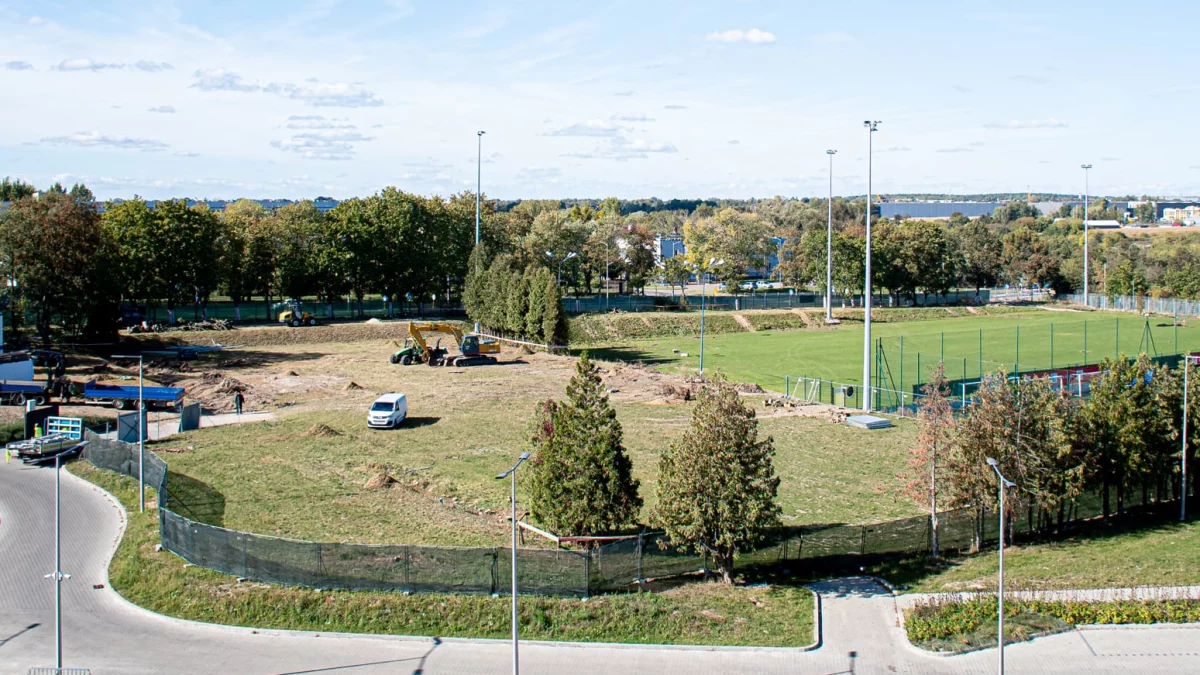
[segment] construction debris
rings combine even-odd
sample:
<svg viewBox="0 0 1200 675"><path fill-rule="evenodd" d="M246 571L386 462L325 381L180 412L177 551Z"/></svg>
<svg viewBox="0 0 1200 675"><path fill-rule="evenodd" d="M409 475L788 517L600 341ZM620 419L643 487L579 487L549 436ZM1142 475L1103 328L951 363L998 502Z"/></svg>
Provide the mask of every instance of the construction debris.
<svg viewBox="0 0 1200 675"><path fill-rule="evenodd" d="M312 437L334 437L341 436L342 433L322 423L318 423L308 430L305 435Z"/></svg>
<svg viewBox="0 0 1200 675"><path fill-rule="evenodd" d="M380 471L369 478L364 485L364 489L370 490L387 489L397 482L387 471Z"/></svg>

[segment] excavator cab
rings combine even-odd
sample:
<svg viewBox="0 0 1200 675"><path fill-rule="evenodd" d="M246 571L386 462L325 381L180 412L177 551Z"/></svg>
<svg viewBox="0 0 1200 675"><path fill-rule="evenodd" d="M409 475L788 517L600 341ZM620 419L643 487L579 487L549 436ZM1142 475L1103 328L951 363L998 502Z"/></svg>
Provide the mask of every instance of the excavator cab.
<svg viewBox="0 0 1200 675"><path fill-rule="evenodd" d="M409 324L409 336L401 349L393 353L390 359L392 364L410 365L414 363L426 363L431 366L463 366L482 365L495 363L496 359L489 355L500 353L500 344L476 334L465 334L454 324L434 323L420 323L414 322ZM461 354L450 356L448 349L440 347L441 339L431 349L426 342L424 333L444 333L452 336Z"/></svg>

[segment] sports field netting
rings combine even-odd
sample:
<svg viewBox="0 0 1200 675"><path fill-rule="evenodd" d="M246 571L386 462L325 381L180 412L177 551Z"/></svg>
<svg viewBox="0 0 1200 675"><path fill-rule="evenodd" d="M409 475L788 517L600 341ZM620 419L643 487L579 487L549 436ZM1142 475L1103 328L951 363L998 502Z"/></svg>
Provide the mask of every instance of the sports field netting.
<svg viewBox="0 0 1200 675"><path fill-rule="evenodd" d="M961 382L979 381L986 375L1002 369L1009 373L1026 373L1070 368L1101 363L1104 359L1145 354L1159 357L1200 350L1200 327L1184 325L1169 318L1148 318L1136 316L1056 321L1049 323L1015 321L1012 327L946 332L916 333L880 338L877 342L873 372L874 386L887 391L917 393L939 363L944 361L947 380Z"/></svg>

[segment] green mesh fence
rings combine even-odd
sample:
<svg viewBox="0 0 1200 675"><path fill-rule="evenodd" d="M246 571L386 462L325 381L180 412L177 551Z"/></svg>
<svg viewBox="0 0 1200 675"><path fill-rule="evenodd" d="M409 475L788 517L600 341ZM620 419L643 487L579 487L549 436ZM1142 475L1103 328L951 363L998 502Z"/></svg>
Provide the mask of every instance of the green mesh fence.
<svg viewBox="0 0 1200 675"><path fill-rule="evenodd" d="M180 514L197 511L170 493L168 465L152 452L145 452L143 469L147 484L158 488L162 547L198 566L254 581L328 589L412 592L436 592L505 594L509 591L510 548L320 543L247 533L203 523ZM518 580L521 592L542 595L587 597L592 594L629 591L642 581L703 572L710 565L707 558L669 545L663 533L648 533L589 550L519 549ZM930 525L928 517L915 517L876 524L784 527L771 532L754 549L738 552L737 566L791 569L795 564L816 565L853 558L922 554L930 551ZM967 508L939 513L939 540L942 550L968 549L976 540L976 527L982 525L983 543L996 541L997 515ZM95 466L136 478L138 474L138 446L104 439L89 431L84 458ZM1090 518L1100 514L1100 502L1092 495L1071 505L1071 519ZM1145 507L1168 519L1178 514L1178 506L1166 501ZM1013 520L1013 530L1019 534L1032 526L1027 515L1019 512Z"/></svg>

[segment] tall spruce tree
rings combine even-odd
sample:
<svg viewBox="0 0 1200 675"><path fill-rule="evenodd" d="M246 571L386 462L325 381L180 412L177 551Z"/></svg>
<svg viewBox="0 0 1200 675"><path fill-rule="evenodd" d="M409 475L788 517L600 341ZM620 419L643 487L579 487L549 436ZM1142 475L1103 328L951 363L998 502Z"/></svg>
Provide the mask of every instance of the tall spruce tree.
<svg viewBox="0 0 1200 675"><path fill-rule="evenodd" d="M563 535L586 536L615 531L635 523L642 505L638 492L639 481L631 476L631 464L623 445L623 430L609 401L597 367L585 354L576 363L576 372L567 386L565 402L547 401L539 405L534 424L531 493L531 511L538 522Z"/></svg>
<svg viewBox="0 0 1200 675"><path fill-rule="evenodd" d="M529 290L528 309L524 318L523 335L525 339L534 342L540 342L542 331L542 321L545 311L546 299L545 301L547 271L540 267L531 265L526 268L525 275L528 281Z"/></svg>
<svg viewBox="0 0 1200 675"><path fill-rule="evenodd" d="M773 439L759 440L756 414L742 403L736 389L719 373L700 393L688 430L661 456L659 468L658 503L654 512L654 522L663 527L672 544L710 555L727 583L732 583L735 554L763 538L766 529L779 525L780 509L775 500L780 482L773 469Z"/></svg>
<svg viewBox="0 0 1200 675"><path fill-rule="evenodd" d="M547 273L546 277L544 310L542 317L542 327L541 340L548 345L567 345L567 319L565 310L562 305L562 292L553 275Z"/></svg>

